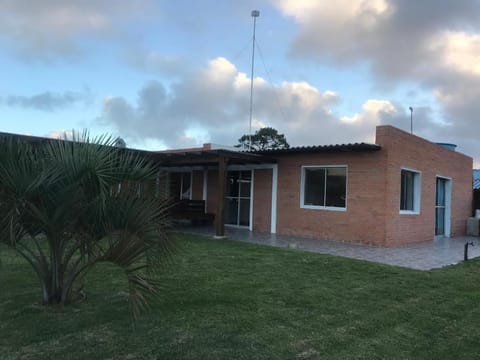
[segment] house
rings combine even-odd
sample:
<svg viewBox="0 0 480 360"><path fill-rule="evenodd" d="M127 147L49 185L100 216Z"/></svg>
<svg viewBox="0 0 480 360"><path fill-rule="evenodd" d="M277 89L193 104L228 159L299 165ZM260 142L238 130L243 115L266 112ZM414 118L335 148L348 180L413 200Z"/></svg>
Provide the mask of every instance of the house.
<svg viewBox="0 0 480 360"><path fill-rule="evenodd" d="M256 152L242 152L235 148L206 144L200 148L183 149L155 152L127 149L122 150L137 152L157 162L168 175L169 182L159 182L158 191L166 191L175 199L204 200L205 212L215 214L215 236L224 236L224 226L242 227L254 231L385 246L397 246L413 242L430 241L437 235L450 237L464 235L466 231L466 220L472 213L472 158L455 151L447 144L437 144L390 126L377 126L375 144L362 143L298 147L287 149ZM13 134L0 133L0 137L17 137L25 141L37 143L53 140Z"/></svg>
<svg viewBox="0 0 480 360"><path fill-rule="evenodd" d="M467 218L472 214L472 158L448 148L390 126L377 126L375 144L362 143L304 147L256 152L241 152L209 144L199 148L158 152L158 159L170 176L172 193L179 198L205 200L205 211L216 215L215 224L217 236L224 236L224 226L242 227L256 231L385 246L396 246L414 242L431 241L436 235L455 236L465 235Z"/></svg>

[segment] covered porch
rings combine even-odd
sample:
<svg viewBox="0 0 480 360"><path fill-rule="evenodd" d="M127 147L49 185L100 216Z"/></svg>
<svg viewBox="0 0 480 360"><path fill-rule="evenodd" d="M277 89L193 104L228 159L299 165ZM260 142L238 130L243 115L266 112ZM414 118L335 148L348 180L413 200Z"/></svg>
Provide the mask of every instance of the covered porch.
<svg viewBox="0 0 480 360"><path fill-rule="evenodd" d="M170 196L176 201L204 202L204 214L213 215L214 219L213 236L220 238L225 237L225 227L226 223L245 230L253 230L254 226L264 231L276 232L276 217L277 185L278 171L276 161L266 156L225 149L200 148L196 149L175 150L155 153L155 159L168 176L167 184ZM262 203L263 207L267 207L269 218L261 224L253 216L255 201ZM267 197L264 190L256 187L255 176L261 179L266 178L269 185ZM254 195L258 195L256 200Z"/></svg>

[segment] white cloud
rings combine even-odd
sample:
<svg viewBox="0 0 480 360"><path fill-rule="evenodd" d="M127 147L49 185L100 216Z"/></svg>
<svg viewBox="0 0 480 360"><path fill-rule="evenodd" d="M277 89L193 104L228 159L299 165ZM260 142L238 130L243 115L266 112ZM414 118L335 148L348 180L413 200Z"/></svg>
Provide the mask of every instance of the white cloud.
<svg viewBox="0 0 480 360"><path fill-rule="evenodd" d="M346 116L340 117L340 120L344 122L349 124L358 123L370 124L373 126L380 124L382 119L382 114L386 114L393 115L397 113L397 109L395 107L390 101L384 100L369 99L362 105L363 113L357 113L350 117Z"/></svg>
<svg viewBox="0 0 480 360"><path fill-rule="evenodd" d="M291 58L348 69L353 64L365 64L370 68L371 80L381 89L394 90L407 83L414 86L416 90L429 93L435 102L437 120L433 120L432 109L415 109L416 124L421 131L420 135L432 138L445 138L458 144L473 144L478 141L477 132L471 130L478 128L477 120L480 109L480 14L480 1L447 1L429 0L415 1L393 0L338 0L333 2L300 0L271 0L286 17L292 17L297 25L298 31L290 47ZM374 105L370 100L365 103L362 113L341 117L342 121L351 125L370 119L373 123L377 113L390 118L393 123L401 123L402 117L409 118L402 110L396 114L385 104L376 104L384 107L380 112L365 107ZM469 145L468 148L474 156L480 157L479 149Z"/></svg>
<svg viewBox="0 0 480 360"><path fill-rule="evenodd" d="M74 136L74 131L72 130L52 130L54 131L50 131L46 136L48 138L56 139L60 139L65 140L65 139L72 140Z"/></svg>
<svg viewBox="0 0 480 360"><path fill-rule="evenodd" d="M446 31L437 35L431 43L432 51L438 51L440 54L440 59L446 67L450 67L454 70L477 76L480 76L480 33L468 33L461 31Z"/></svg>
<svg viewBox="0 0 480 360"><path fill-rule="evenodd" d="M388 15L391 6L387 0L345 0L329 1L307 0L279 0L278 4L281 10L286 14L295 17L299 22L306 23L313 21L319 17L327 19L333 20L332 24L336 24L340 27L344 23L355 22L366 28L372 28L378 20L380 18Z"/></svg>
<svg viewBox="0 0 480 360"><path fill-rule="evenodd" d="M250 79L243 73L239 72L233 63L224 58L220 57L210 61L206 67L185 75L176 83L167 89L163 84L156 81L148 83L139 91L138 102L133 104L121 97L108 97L104 99L101 121L115 126L122 137L138 142L143 138L154 138L168 147L187 147L197 145L207 141L229 145L235 144L242 135L248 132ZM253 131L263 126L272 126L286 135L289 142L294 145L318 144L372 140L375 124L395 122L404 115L389 101L372 99L365 102L362 111L351 118L340 117L334 114L334 108L340 101L339 95L333 90L322 91L308 82L283 82L279 84L271 84L260 78L256 78L254 93L254 116L252 120Z"/></svg>

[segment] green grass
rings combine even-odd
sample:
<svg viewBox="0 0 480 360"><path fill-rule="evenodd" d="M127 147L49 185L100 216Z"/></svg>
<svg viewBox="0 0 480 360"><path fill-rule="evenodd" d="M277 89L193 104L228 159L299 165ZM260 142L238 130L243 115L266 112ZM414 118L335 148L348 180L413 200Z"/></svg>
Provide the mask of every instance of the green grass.
<svg viewBox="0 0 480 360"><path fill-rule="evenodd" d="M23 260L0 248L3 255L0 273L0 359L103 359L314 359L318 358L339 359L477 359L480 352L480 262L475 260L438 270L424 272L325 255L259 246L236 242L207 239L190 235L182 235L178 238L180 249L172 263L161 276L164 292L161 300L133 326L128 311L126 284L121 272L109 266L98 267L86 280L87 301L62 310L43 307L38 304L39 292L35 277Z"/></svg>

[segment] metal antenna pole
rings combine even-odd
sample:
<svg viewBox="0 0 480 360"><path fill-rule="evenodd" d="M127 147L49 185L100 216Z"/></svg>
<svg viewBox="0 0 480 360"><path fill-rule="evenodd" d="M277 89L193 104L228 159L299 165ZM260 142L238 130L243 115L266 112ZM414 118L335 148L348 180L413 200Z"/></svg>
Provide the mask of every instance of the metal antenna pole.
<svg viewBox="0 0 480 360"><path fill-rule="evenodd" d="M413 109L410 105L409 109L411 113L411 134L413 134Z"/></svg>
<svg viewBox="0 0 480 360"><path fill-rule="evenodd" d="M254 10L250 13L254 20L253 29L252 55L251 70L251 75L250 98L250 105L249 128L249 150L251 150L252 144L251 136L252 132L252 126L253 104L253 92L254 70L255 48L255 40L256 22L256 18L259 17L260 13L258 10Z"/></svg>

